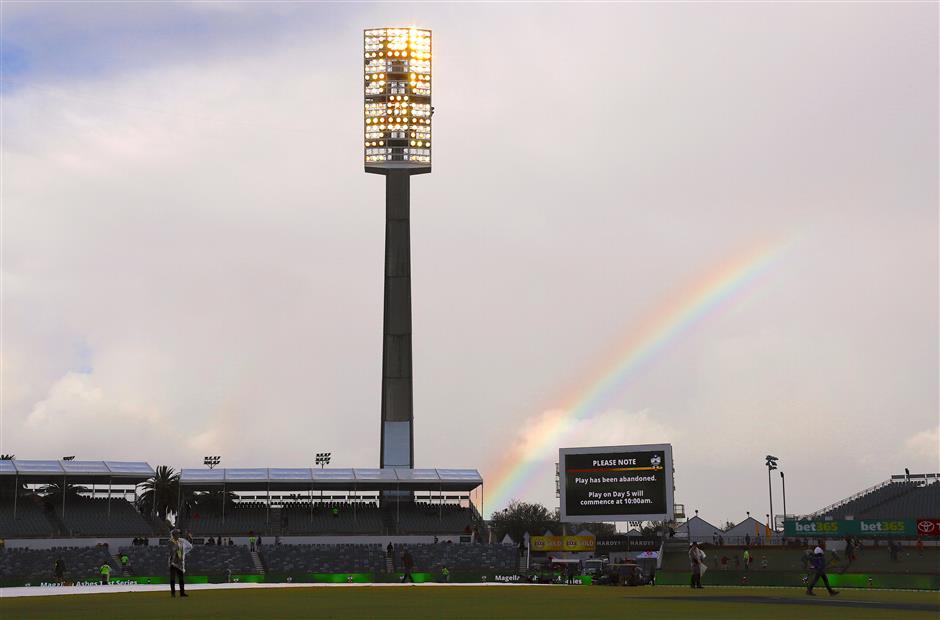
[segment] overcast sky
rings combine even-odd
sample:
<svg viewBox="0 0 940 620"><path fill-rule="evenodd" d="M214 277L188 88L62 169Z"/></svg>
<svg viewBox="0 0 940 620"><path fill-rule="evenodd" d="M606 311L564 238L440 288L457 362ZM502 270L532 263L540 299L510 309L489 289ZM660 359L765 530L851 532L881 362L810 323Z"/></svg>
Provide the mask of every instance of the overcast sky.
<svg viewBox="0 0 940 620"><path fill-rule="evenodd" d="M363 173L361 143L361 29L416 24L434 30L434 173L411 182L416 465L479 468L489 483L506 462L516 462L546 426L557 423L641 324L715 268L763 243L795 240L771 269L669 345L585 421L567 425L561 445L674 444L678 502L715 522L768 512L765 454L777 455L787 475L789 512L807 513L903 471L938 470L938 4L437 4L431 5L2 3L2 417L0 449L21 458L140 459L155 465L199 466L204 454L222 454L225 466L310 466L315 452L331 450L337 467L378 465L384 203L383 178ZM534 448L539 473L518 497L553 505L556 444Z"/></svg>

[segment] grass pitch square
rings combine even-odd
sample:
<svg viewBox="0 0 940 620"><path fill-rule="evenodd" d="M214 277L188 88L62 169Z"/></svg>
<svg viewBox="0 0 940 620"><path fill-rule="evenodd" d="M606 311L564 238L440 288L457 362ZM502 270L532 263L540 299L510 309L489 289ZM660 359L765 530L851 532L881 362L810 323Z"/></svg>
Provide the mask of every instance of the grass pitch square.
<svg viewBox="0 0 940 620"><path fill-rule="evenodd" d="M360 586L323 586L286 588L192 589L189 597L172 599L167 592L89 594L12 598L0 598L0 618L7 620L99 620L103 618L129 618L135 620L198 620L213 619L252 620L270 619L411 620L426 618L487 620L608 619L639 618L752 619L768 620L797 618L862 620L870 619L940 618L940 592L859 591L847 590L832 599L823 592L813 599L797 589L763 588L710 588L694 591L680 587L632 588L559 586Z"/></svg>

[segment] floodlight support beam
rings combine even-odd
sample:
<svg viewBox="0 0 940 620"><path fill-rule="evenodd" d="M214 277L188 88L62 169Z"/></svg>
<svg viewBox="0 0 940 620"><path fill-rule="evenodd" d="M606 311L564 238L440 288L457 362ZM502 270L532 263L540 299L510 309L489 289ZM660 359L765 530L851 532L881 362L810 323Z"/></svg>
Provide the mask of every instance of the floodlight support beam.
<svg viewBox="0 0 940 620"><path fill-rule="evenodd" d="M383 171L386 181L386 226L384 282L383 342L380 467L414 467L411 286L410 237L410 176L420 171L405 169L388 169Z"/></svg>

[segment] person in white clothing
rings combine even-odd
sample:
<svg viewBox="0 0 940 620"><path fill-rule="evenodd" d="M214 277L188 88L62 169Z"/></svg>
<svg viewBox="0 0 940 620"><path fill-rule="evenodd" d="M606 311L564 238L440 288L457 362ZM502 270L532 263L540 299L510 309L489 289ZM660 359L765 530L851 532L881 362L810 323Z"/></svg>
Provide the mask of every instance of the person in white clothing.
<svg viewBox="0 0 940 620"><path fill-rule="evenodd" d="M702 583L702 577L707 569L705 562L706 554L699 548L697 543L693 542L690 546L689 555L691 570L691 588L703 588Z"/></svg>

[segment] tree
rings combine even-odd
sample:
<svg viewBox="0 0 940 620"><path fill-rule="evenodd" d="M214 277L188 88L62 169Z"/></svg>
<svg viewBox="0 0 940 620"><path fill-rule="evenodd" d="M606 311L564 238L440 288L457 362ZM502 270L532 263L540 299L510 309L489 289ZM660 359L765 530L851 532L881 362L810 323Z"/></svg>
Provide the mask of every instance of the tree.
<svg viewBox="0 0 940 620"><path fill-rule="evenodd" d="M55 482L47 484L40 488L39 492L48 501L56 502L62 500L63 488L66 498L78 498L80 493L85 493L89 491L88 487L66 483Z"/></svg>
<svg viewBox="0 0 940 620"><path fill-rule="evenodd" d="M187 502L192 508L200 511L211 512L221 511L223 498L223 492L220 488L216 490L204 491L194 493ZM224 499L226 508L233 507L237 498L233 492L229 491L224 491Z"/></svg>
<svg viewBox="0 0 940 620"><path fill-rule="evenodd" d="M175 514L180 489L179 482L179 475L172 467L160 465L155 470L155 475L150 479L142 483L140 487L143 491L136 500L138 510L143 514L148 516L156 514L162 521L166 519L169 513Z"/></svg>
<svg viewBox="0 0 940 620"><path fill-rule="evenodd" d="M17 486L14 476L9 481L9 485L5 484L0 484L0 500L10 500L11 502L14 495L14 490L16 491L16 495L21 496L29 493L28 489L25 483L21 479ZM0 454L0 460L5 461L15 460L15 454Z"/></svg>
<svg viewBox="0 0 940 620"><path fill-rule="evenodd" d="M518 542L522 540L525 532L529 532L532 535L540 535L547 529L559 526L557 514L550 511L543 505L536 503L532 504L513 499L505 510L492 513L490 524L494 531L495 538L498 542L507 534L514 540Z"/></svg>

